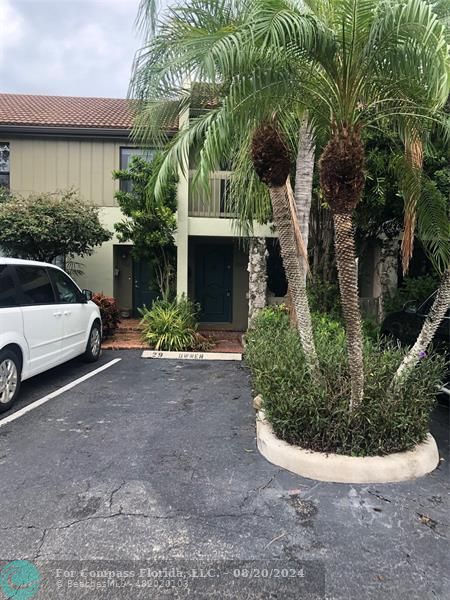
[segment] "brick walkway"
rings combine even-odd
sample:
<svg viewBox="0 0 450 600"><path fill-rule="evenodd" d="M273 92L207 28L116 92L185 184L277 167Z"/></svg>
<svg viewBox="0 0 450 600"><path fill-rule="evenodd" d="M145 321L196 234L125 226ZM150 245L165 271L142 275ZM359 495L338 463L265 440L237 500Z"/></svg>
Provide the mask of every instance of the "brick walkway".
<svg viewBox="0 0 450 600"><path fill-rule="evenodd" d="M141 330L138 319L124 319L121 323L115 335L111 338L104 340L102 345L103 349L113 349L117 350L130 349L148 349L148 345L141 340ZM237 352L239 353L243 351L242 341L241 340L243 332L212 330L200 330L201 334L214 339L215 343L214 347L208 351L215 352Z"/></svg>

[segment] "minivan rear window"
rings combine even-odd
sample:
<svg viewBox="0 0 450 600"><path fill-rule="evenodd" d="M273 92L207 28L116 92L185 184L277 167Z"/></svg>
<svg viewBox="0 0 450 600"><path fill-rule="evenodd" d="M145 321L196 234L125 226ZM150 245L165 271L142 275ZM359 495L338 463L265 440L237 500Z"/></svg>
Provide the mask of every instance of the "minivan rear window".
<svg viewBox="0 0 450 600"><path fill-rule="evenodd" d="M35 266L16 266L16 270L22 291L22 305L32 305L53 304L55 300L53 289L46 268Z"/></svg>
<svg viewBox="0 0 450 600"><path fill-rule="evenodd" d="M11 273L7 265L0 265L0 308L3 308L17 306L17 300L15 287L14 282L12 278Z"/></svg>

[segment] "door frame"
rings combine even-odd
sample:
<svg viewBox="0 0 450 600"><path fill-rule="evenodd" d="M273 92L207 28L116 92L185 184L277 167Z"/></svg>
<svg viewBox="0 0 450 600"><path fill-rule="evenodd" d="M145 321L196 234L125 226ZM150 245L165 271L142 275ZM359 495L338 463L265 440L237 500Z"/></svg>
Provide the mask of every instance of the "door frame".
<svg viewBox="0 0 450 600"><path fill-rule="evenodd" d="M234 282L234 246L232 242L221 241L217 242L202 241L194 244L194 284L193 288L195 301L198 301L198 262L201 255L203 255L208 248L212 248L216 249L219 247L226 248L229 253L230 259L230 263L229 284L228 288L230 292L229 300L228 319L217 321L208 320L202 317L200 311L199 318L199 322L209 324L231 324L233 320Z"/></svg>
<svg viewBox="0 0 450 600"><path fill-rule="evenodd" d="M136 284L136 279L137 273L139 269L138 264L141 264L144 259L139 259L132 258L132 282L131 280L132 286L132 313L133 317L141 318L137 309L144 305L137 307L137 298L138 294ZM153 301L160 297L160 293L157 293ZM147 308L151 308L151 306L147 306ZM138 273L141 275L143 273Z"/></svg>

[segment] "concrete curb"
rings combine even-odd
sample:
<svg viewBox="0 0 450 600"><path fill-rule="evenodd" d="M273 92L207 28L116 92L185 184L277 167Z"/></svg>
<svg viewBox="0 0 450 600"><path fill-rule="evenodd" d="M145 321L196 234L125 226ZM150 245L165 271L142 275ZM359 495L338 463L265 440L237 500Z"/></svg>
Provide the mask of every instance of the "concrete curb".
<svg viewBox="0 0 450 600"><path fill-rule="evenodd" d="M424 442L416 446L411 450L384 456L355 457L324 453L305 450L298 446L294 446L276 437L271 426L264 416L264 411L259 411L257 415L257 445L260 452L268 461L301 476L320 481L340 483L384 483L405 481L417 478L429 473L437 467L439 462L439 453L434 437L430 433Z"/></svg>
<svg viewBox="0 0 450 600"><path fill-rule="evenodd" d="M184 352L166 351L144 350L140 358L151 359L159 359L182 360L201 360L224 361L242 361L242 354L230 352L226 353L216 352Z"/></svg>

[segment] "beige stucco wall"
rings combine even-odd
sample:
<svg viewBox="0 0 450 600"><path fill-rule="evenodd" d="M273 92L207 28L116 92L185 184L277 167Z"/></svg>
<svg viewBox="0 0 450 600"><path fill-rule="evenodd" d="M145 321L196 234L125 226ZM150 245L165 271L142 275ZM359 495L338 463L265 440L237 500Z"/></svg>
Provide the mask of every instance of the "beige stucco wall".
<svg viewBox="0 0 450 600"><path fill-rule="evenodd" d="M118 188L118 182L113 182L112 171L120 167L120 148L128 144L113 141L89 140L37 139L31 138L3 140L10 143L10 185L13 192L26 195L32 193L50 192L71 188L79 190L81 196L85 201L100 206L115 207L114 193Z"/></svg>
<svg viewBox="0 0 450 600"><path fill-rule="evenodd" d="M188 217L188 235L193 236L230 237L237 237L239 236L234 219L224 218L198 217ZM255 222L253 228L253 233L255 237L278 237L271 225L261 225Z"/></svg>
<svg viewBox="0 0 450 600"><path fill-rule="evenodd" d="M100 217L102 222L110 231L114 231L113 225L123 217L114 199L114 194L120 184L112 179L112 171L120 167L120 148L133 145L125 142L104 140L78 140L42 138L10 138L2 136L1 141L10 143L10 183L11 191L18 194L43 193L72 188L78 190L83 200L100 207ZM189 181L181 172L178 188L178 230L176 236L176 243L178 247L177 290L179 294L188 292L188 241L201 237L236 238L236 231L232 219L216 218L189 217L188 209ZM120 272L131 283L131 270L114 262L119 260L118 252L114 257L114 245L119 243L115 235L111 240L95 250L92 256L80 259L84 273L76 279L81 287L111 295L118 293L124 306L131 302L131 288L127 293L125 280L121 281L114 277L114 267L118 267ZM247 306L246 294L248 290L247 255L236 242L234 258L233 328L246 328ZM255 226L255 236L268 237L275 235L270 226Z"/></svg>
<svg viewBox="0 0 450 600"><path fill-rule="evenodd" d="M107 295L114 295L114 253L113 249L114 245L119 243L118 238L114 235L112 239L96 249L91 256L79 259L83 266L84 274L76 278L79 285L83 288L89 289L95 292L100 291ZM104 207L100 209L100 218L103 225L112 232L114 231L114 224L123 218L121 211L118 207Z"/></svg>
<svg viewBox="0 0 450 600"><path fill-rule="evenodd" d="M10 143L10 185L11 191L19 194L42 193L73 188L78 190L82 199L89 203L99 206L101 222L111 231L115 231L113 225L123 217L114 199L114 195L120 184L112 179L112 171L120 167L120 148L132 145L115 141L46 139L25 138L21 139L6 139L2 136L2 141ZM119 243L115 235L110 241L97 248L92 256L76 259L81 262L84 275L76 277L79 286L96 291L101 291L109 295L114 294L114 258L113 245Z"/></svg>

